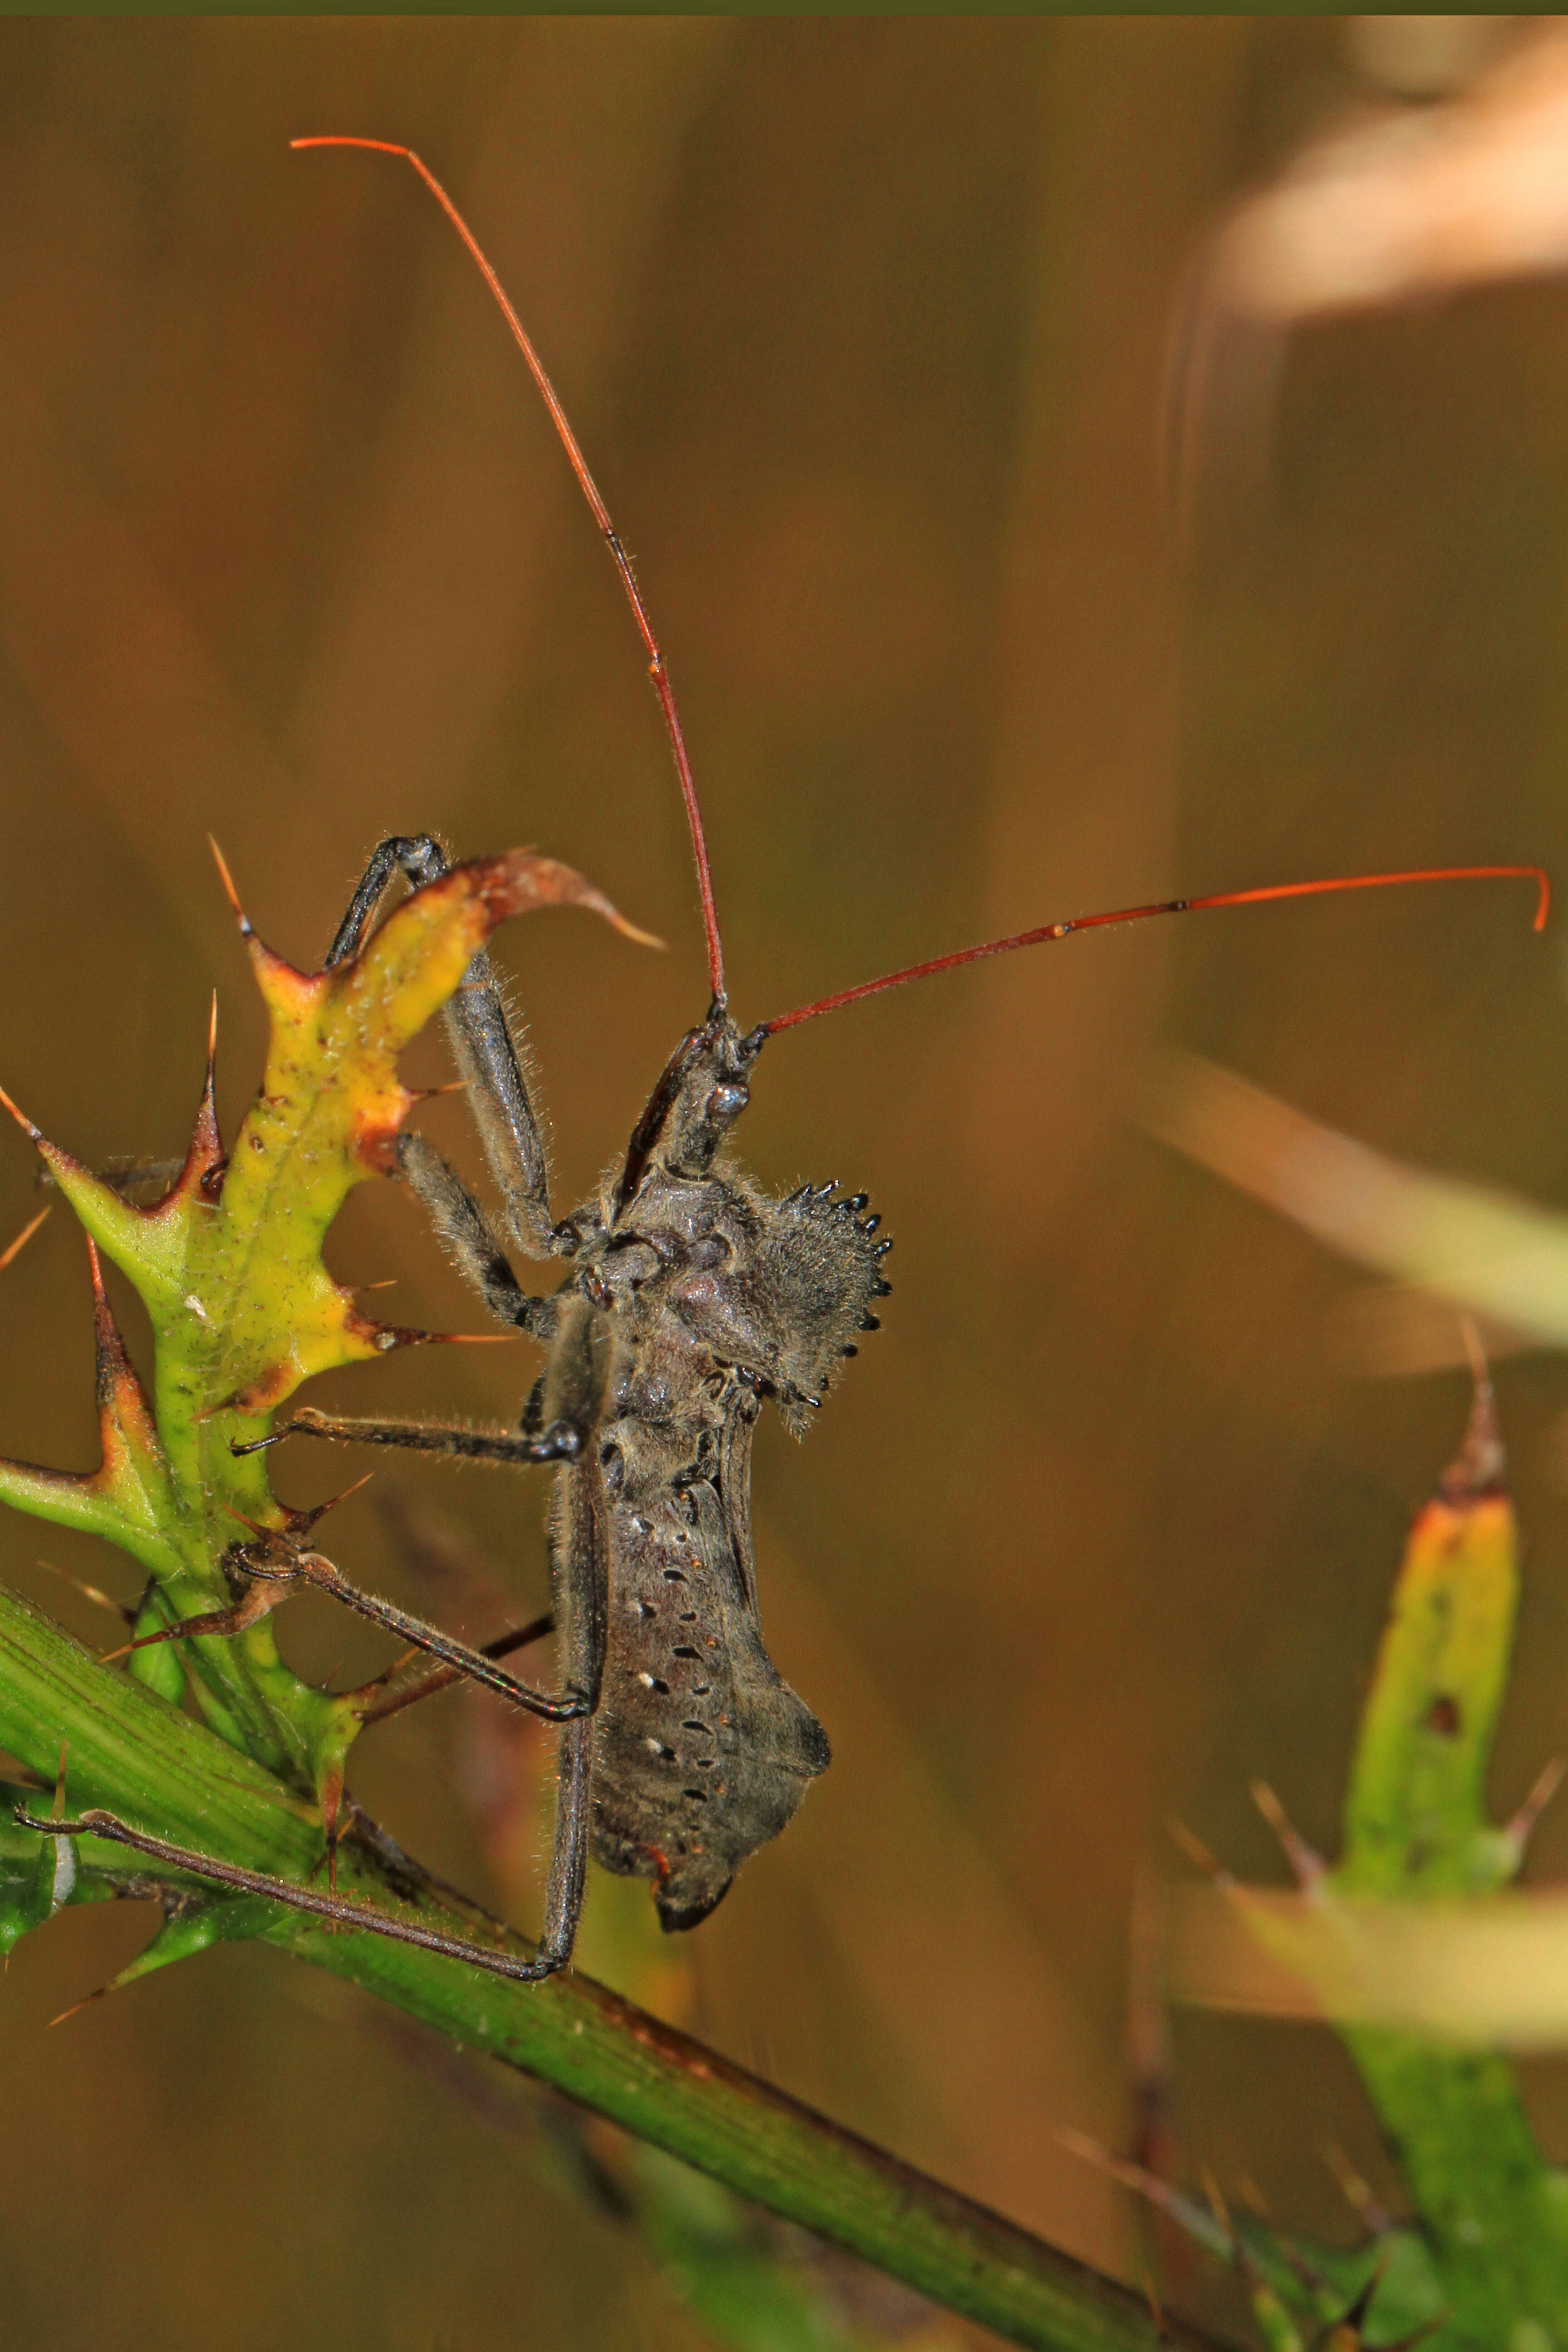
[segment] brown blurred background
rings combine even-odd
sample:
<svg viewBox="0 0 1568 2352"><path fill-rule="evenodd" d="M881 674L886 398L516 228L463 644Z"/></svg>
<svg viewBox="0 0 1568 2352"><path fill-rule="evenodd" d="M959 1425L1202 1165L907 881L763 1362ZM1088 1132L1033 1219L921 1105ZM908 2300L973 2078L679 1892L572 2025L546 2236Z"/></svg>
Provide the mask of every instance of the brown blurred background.
<svg viewBox="0 0 1568 2352"><path fill-rule="evenodd" d="M704 801L737 1010L743 1020L970 939L1110 904L1377 866L1567 856L1568 288L1546 278L1305 331L1289 344L1264 428L1268 467L1200 482L1182 546L1160 449L1171 326L1199 236L1360 87L1336 22L166 21L0 25L0 769L5 789L4 1084L83 1158L179 1148L195 1100L209 988L219 987L221 1103L231 1132L258 1070L260 1017L204 841L216 833L263 935L314 962L377 835L433 826L464 853L531 841L581 866L671 947L656 959L565 916L504 940L553 1114L558 1202L587 1190L706 991L689 860L666 748L615 577L500 323L447 230L405 168L360 156L289 156L290 134L348 131L414 142L468 208L554 374L663 632ZM1463 1379L1352 1380L1331 1339L1356 1278L1145 1139L1133 1114L1150 1054L1179 1039L1385 1149L1563 1201L1568 1046L1559 936L1533 939L1522 893L1482 888L1292 907L1090 939L910 991L774 1043L740 1141L769 1183L841 1176L885 1213L897 1295L803 1453L771 1429L759 1444L754 1502L769 1645L832 1732L833 1771L668 1971L659 1998L735 2057L1013 2215L1110 2263L1133 2258L1126 2211L1051 2134L1122 2138L1130 1889L1173 1811L1252 1875L1278 1870L1246 1784L1265 1774L1309 1835L1331 1848L1346 1749L1405 1522L1461 1428ZM637 2243L533 2179L529 2094L389 2035L367 2010L266 1952L217 1953L43 2032L145 1937L133 1913L65 1918L19 1949L0 1993L0 2303L17 2345L700 2344ZM1181 2130L1229 2192L1247 2179L1300 2226L1348 2233L1321 2144L1386 2179L1348 2066L1309 2028L1176 2021ZM448 1700L365 1741L355 1786L414 1849L532 1920L541 1841L483 1708ZM1501 1370L1531 1576L1497 1786L1510 1805L1563 1733L1568 1519L1552 1437L1568 1370L1541 1355ZM63 1466L92 1458L84 1252L63 1210L3 1281L0 1444ZM377 1465L377 1489L442 1517L521 1614L543 1593L541 1498L502 1478ZM331 1244L345 1276L399 1276L398 1319L481 1328L405 1199L366 1187ZM523 1348L418 1355L337 1383L339 1403L510 1417L532 1372ZM7 1517L0 1570L102 1647L116 1632L37 1560L131 1591L130 1563ZM333 1523L345 1568L483 1636L491 1604L411 1572L370 1494ZM281 1637L302 1672L368 1674L385 1658L361 1629L295 1603ZM1568 2078L1542 2063L1529 2077L1544 2138L1568 2153ZM0 1172L6 1234L31 1213L32 1166L14 1138ZM599 1885L584 1963L616 1971L616 1891ZM291 1500L342 1481L296 1454L278 1474ZM1564 1815L1542 1829L1537 1871L1568 1864ZM462 1154L462 1109L443 1103L427 1123Z"/></svg>

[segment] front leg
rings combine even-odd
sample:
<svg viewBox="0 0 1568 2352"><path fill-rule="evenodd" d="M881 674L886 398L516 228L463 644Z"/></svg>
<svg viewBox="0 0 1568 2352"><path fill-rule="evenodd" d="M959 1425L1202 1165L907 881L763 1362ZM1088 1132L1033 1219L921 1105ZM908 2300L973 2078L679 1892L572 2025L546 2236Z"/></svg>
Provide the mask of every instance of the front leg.
<svg viewBox="0 0 1568 2352"><path fill-rule="evenodd" d="M588 1453L604 1415L611 1351L611 1320L580 1296L569 1291L537 1304L552 1310L552 1346L542 1381L537 1419L531 1412L528 1427L514 1432L474 1429L464 1424L330 1415L307 1406L266 1437L232 1446L242 1456L266 1450L292 1435L306 1434L338 1442L386 1445L470 1461L510 1466L579 1460Z"/></svg>
<svg viewBox="0 0 1568 2352"><path fill-rule="evenodd" d="M554 1298L527 1295L517 1281L500 1239L493 1234L482 1208L442 1155L420 1134L405 1134L397 1139L398 1170L426 1210L438 1237L457 1267L480 1297L494 1318L545 1342L552 1339L557 1326Z"/></svg>
<svg viewBox="0 0 1568 2352"><path fill-rule="evenodd" d="M524 1073L524 1058L512 1034L489 956L480 950L442 1014L460 1075L467 1086L489 1164L503 1199L508 1235L525 1255L539 1259L563 1254L573 1244L556 1235L550 1208L546 1156ZM400 871L416 888L447 871L447 855L431 835L384 838L373 855L329 951L328 969L356 952L374 908L395 872Z"/></svg>
<svg viewBox="0 0 1568 2352"><path fill-rule="evenodd" d="M266 1450L291 1436L309 1435L341 1443L382 1445L436 1454L448 1458L508 1466L521 1466L574 1459L582 1452L582 1433L561 1423L546 1427L539 1435L422 1421L331 1415L307 1407L266 1437L232 1447L239 1456Z"/></svg>

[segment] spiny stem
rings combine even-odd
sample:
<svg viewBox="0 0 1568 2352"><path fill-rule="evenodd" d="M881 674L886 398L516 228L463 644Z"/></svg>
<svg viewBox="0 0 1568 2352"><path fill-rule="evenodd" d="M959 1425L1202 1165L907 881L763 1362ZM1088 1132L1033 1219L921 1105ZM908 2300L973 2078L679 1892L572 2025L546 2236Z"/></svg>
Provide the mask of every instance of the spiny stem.
<svg viewBox="0 0 1568 2352"><path fill-rule="evenodd" d="M531 1987L480 1974L454 1959L369 1935L326 1932L281 1909L268 1939L355 1983L456 2039L546 2083L781 2216L812 2230L1014 2343L1046 2352L1153 2352L1163 2344L1205 2352L1207 2338L1152 2315L1137 2294L793 2100L578 1973ZM303 1881L321 1855L321 1825L263 1768L133 1682L106 1671L57 1626L0 1587L0 1745L53 1785L62 1731L68 1744L70 1803L155 1821L172 1839L242 1868ZM160 1874L158 1863L87 1836L78 1843L83 1885ZM347 1843L339 1850L342 1879L362 1896L385 1895L373 1863ZM432 1924L462 1931L463 1922L430 1905ZM24 1832L4 1829L0 1845Z"/></svg>

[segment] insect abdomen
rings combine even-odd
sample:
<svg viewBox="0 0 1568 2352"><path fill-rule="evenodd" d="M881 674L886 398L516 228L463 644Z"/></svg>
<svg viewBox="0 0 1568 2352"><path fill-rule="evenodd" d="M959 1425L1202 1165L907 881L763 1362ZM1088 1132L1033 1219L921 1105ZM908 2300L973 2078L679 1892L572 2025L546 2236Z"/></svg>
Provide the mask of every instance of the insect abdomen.
<svg viewBox="0 0 1568 2352"><path fill-rule="evenodd" d="M670 1929L693 1926L717 1906L743 1860L783 1830L830 1757L823 1727L767 1659L730 1541L722 1504L706 1482L640 1513L616 1511L612 1523L612 1599L602 1706L594 1726L594 1857L613 1873L650 1877L662 1922Z"/></svg>

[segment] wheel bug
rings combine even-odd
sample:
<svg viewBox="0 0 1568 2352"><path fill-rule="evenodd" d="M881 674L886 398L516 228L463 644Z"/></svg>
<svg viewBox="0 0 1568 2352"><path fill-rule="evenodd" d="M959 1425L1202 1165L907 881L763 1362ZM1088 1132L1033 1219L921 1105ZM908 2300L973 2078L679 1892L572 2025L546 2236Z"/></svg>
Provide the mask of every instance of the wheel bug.
<svg viewBox="0 0 1568 2352"><path fill-rule="evenodd" d="M742 1032L728 1007L717 908L698 799L671 684L632 569L552 386L492 267L442 185L411 150L386 142L327 137L295 145L361 147L408 162L447 215L490 289L540 392L629 600L670 740L691 839L707 944L711 1004L660 1073L618 1168L596 1198L557 1221L536 1113L488 957L477 957L445 1021L502 1208L495 1223L426 1138L404 1137L397 1167L489 1313L549 1349L516 1431L486 1431L300 1412L258 1444L301 1434L508 1465L555 1465L551 1568L564 1675L554 1696L516 1679L496 1661L350 1586L324 1556L274 1538L243 1546L236 1560L247 1586L233 1611L174 1624L149 1639L240 1631L290 1585L314 1584L440 1660L439 1679L466 1675L561 1727L557 1817L539 1953L529 1962L399 1923L354 1902L245 1874L150 1837L104 1812L32 1826L67 1836L87 1829L202 1874L333 1920L421 1943L525 1981L545 1977L570 1960L590 1853L613 1873L647 1877L665 1928L692 1927L716 1907L745 1858L783 1830L829 1759L827 1735L770 1662L761 1640L748 1496L752 1437L765 1402L800 1436L863 1332L877 1329L887 1249L865 1195L828 1184L774 1198L722 1156L763 1045L780 1032L885 990L1014 950L1163 915L1415 882L1508 877L1538 881L1538 929L1548 906L1545 875L1524 866L1467 866L1307 881L1147 904L1049 924L939 956L826 996ZM416 889L446 871L445 851L431 836L394 836L378 845L331 943L329 965L354 953L385 889L399 874ZM566 1280L550 1296L525 1294L510 1264L509 1251L565 1263Z"/></svg>

